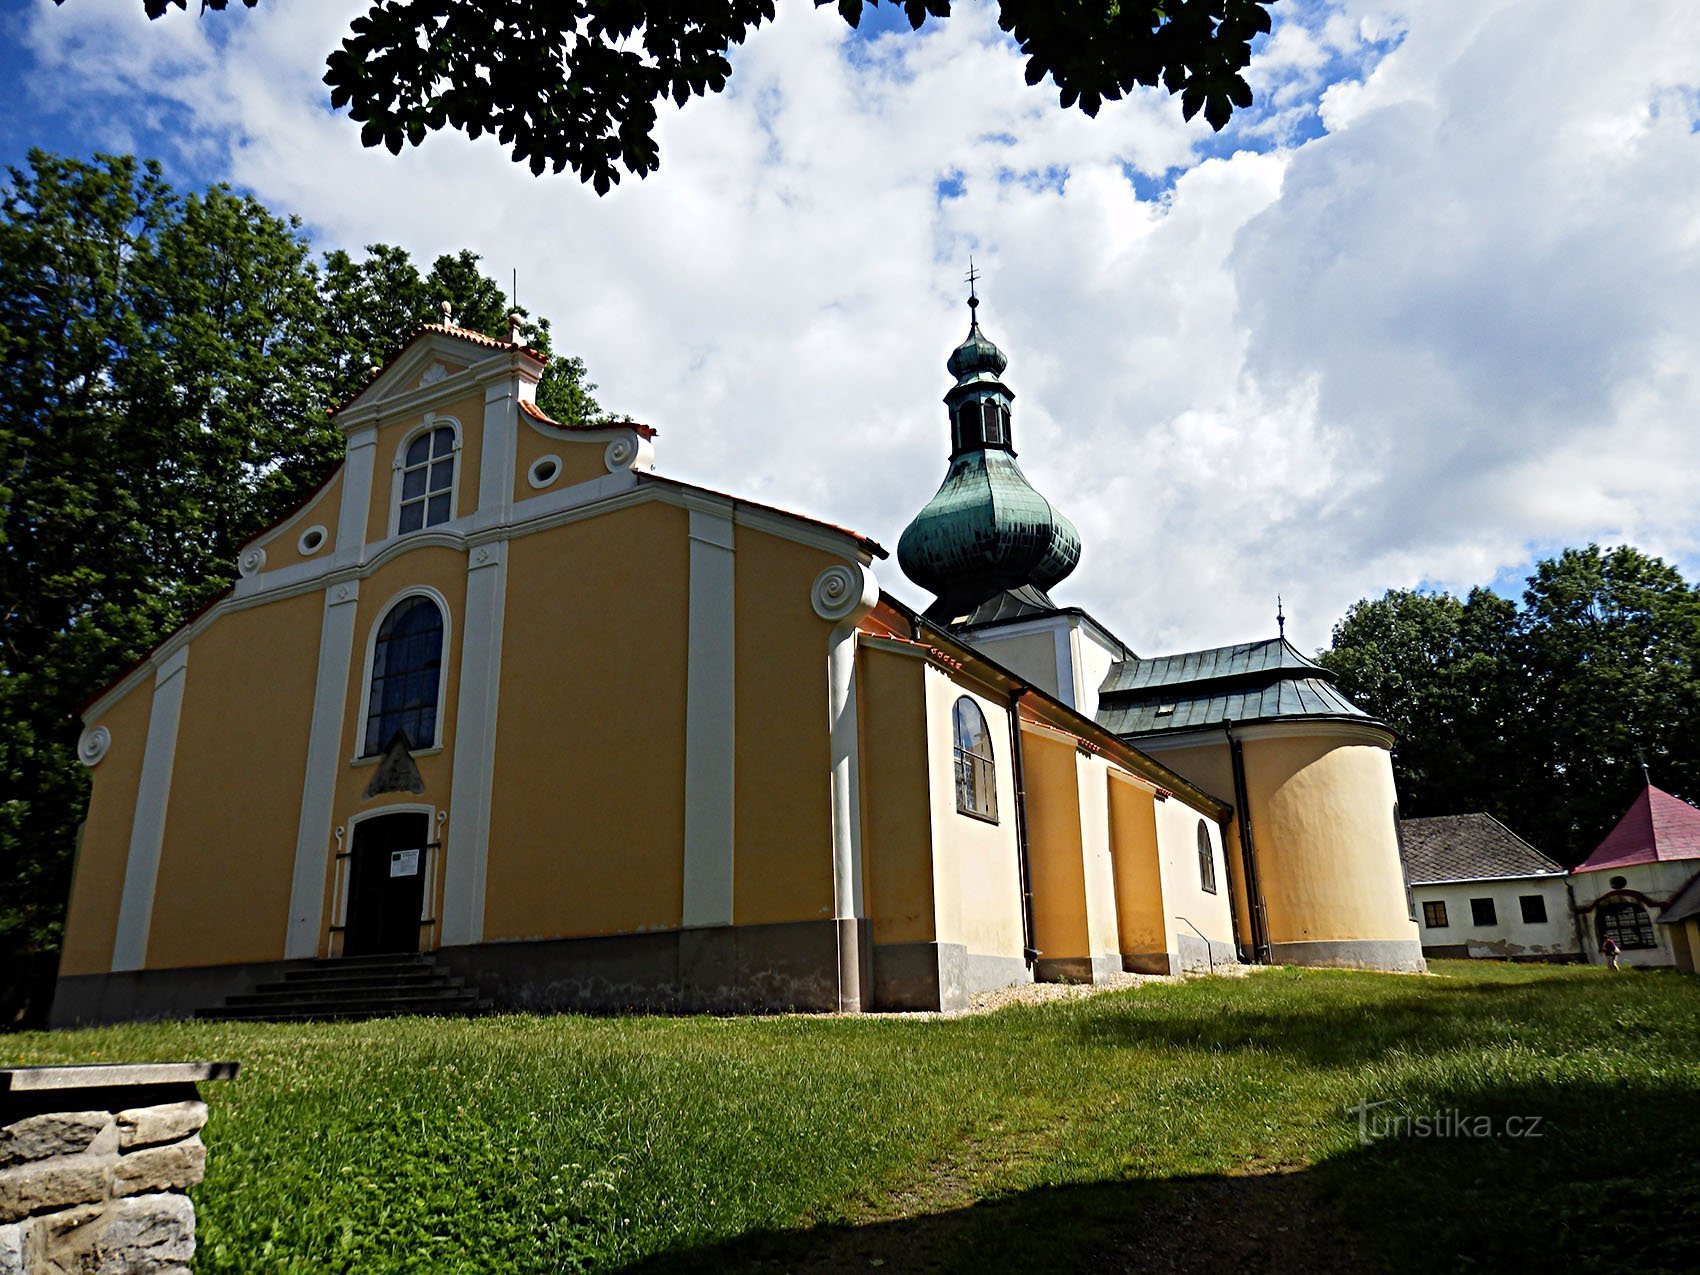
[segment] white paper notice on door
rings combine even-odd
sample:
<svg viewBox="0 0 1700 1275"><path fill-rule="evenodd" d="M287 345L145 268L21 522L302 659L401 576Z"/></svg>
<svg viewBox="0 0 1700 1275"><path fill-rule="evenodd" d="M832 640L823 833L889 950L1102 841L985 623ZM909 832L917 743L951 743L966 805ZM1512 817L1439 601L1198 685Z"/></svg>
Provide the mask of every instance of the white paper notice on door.
<svg viewBox="0 0 1700 1275"><path fill-rule="evenodd" d="M390 877L405 877L417 875L419 870L419 862L421 851L417 849L391 851L390 859Z"/></svg>

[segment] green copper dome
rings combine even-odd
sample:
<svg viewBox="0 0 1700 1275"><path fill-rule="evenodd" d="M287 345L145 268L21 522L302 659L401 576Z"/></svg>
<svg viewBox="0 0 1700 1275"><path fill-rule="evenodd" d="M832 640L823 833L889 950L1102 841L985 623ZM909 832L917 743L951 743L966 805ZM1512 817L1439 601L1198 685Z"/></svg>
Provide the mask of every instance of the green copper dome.
<svg viewBox="0 0 1700 1275"><path fill-rule="evenodd" d="M952 448L949 469L939 490L904 531L898 545L898 562L909 579L938 596L929 616L946 619L965 614L1002 593L1020 591L1030 604L1050 605L1045 592L1069 574L1078 563L1081 547L1076 527L1029 484L1016 461L1010 435L1010 403L1014 396L1000 378L1008 359L979 329L975 314L966 340L952 353L946 366L958 381L944 399L951 412Z"/></svg>

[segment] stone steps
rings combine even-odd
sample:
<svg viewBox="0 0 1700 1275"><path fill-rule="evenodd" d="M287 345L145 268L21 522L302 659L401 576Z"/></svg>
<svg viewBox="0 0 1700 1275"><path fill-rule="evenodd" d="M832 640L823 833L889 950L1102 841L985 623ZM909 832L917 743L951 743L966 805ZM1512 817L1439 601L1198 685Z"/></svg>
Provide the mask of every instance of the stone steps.
<svg viewBox="0 0 1700 1275"><path fill-rule="evenodd" d="M488 1012L493 1006L460 978L447 975L426 955L358 957L320 961L313 965L286 972L282 978L258 984L252 991L230 994L220 1005L199 1010L196 1016L201 1019L283 1021L344 1020L405 1015L464 1016Z"/></svg>

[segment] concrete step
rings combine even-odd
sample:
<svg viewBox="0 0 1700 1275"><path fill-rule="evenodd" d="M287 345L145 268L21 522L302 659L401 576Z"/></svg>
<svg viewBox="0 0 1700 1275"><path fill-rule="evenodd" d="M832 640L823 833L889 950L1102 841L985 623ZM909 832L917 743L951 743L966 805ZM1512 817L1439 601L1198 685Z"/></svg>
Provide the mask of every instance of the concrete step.
<svg viewBox="0 0 1700 1275"><path fill-rule="evenodd" d="M428 985L448 977L435 967L421 966L398 971L376 967L364 967L356 969L289 971L280 979L257 984L256 991L297 990L378 984L401 986Z"/></svg>
<svg viewBox="0 0 1700 1275"><path fill-rule="evenodd" d="M262 985L253 992L234 994L226 998L226 1004L235 1005L263 1004L281 1001L325 1002L343 1000L388 999L399 997L419 999L434 999L446 994L461 994L467 989L461 979L438 978L427 982L400 984L376 980L332 986L309 985Z"/></svg>

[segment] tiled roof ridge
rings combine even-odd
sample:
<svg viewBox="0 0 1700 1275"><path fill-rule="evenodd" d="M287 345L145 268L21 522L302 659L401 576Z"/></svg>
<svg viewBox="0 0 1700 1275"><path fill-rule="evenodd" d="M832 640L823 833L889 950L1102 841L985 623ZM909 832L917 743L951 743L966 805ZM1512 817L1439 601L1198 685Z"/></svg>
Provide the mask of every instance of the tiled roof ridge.
<svg viewBox="0 0 1700 1275"><path fill-rule="evenodd" d="M633 431L647 439L655 438L658 431L649 425L631 420L619 420L613 419L598 423L564 423L555 420L530 400L521 400L520 407L522 412L543 424L555 429L572 432L595 432L624 429Z"/></svg>

